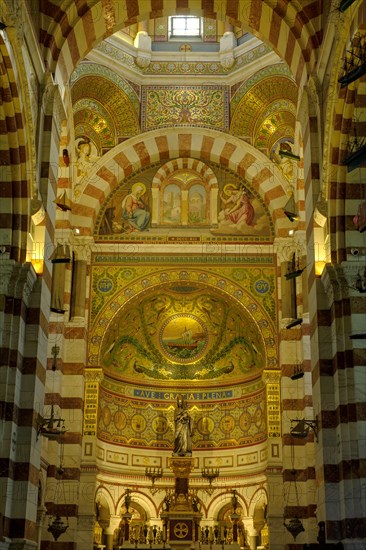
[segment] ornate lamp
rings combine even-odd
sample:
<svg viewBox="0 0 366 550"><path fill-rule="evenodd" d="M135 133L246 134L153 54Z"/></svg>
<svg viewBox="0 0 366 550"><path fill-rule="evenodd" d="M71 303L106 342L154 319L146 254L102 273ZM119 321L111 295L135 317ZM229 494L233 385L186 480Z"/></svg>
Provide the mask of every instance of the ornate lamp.
<svg viewBox="0 0 366 550"><path fill-rule="evenodd" d="M294 492L296 507L296 509L299 509L299 497L295 474L296 476L297 471L295 468L295 464L294 445L292 440L291 452L291 456L292 466L291 473L294 477L289 482L286 503L284 520L283 524L295 540L298 535L305 530L301 521L298 517L295 516L289 519L285 519L286 514L290 500L290 495L292 486L294 488Z"/></svg>
<svg viewBox="0 0 366 550"><path fill-rule="evenodd" d="M288 523L284 522L284 525L289 532L290 532L294 539L295 540L298 535L305 530L301 521L299 518L291 518L288 522Z"/></svg>
<svg viewBox="0 0 366 550"><path fill-rule="evenodd" d="M158 479L162 478L163 473L163 469L159 467L147 467L145 470L145 474L152 482L152 488L151 486L150 491L153 495L161 489L155 487L155 480Z"/></svg>
<svg viewBox="0 0 366 550"><path fill-rule="evenodd" d="M66 523L63 522L60 516L56 515L57 516L53 516L52 522L51 519L47 530L47 531L51 533L55 541L57 541L60 536L64 533L65 533L69 526L68 522Z"/></svg>
<svg viewBox="0 0 366 550"><path fill-rule="evenodd" d="M212 487L212 483L218 476L219 478L219 469L209 468L204 468L201 470L201 474L203 478L208 480L209 484L209 487L204 489L207 493L211 495L214 491L215 489L216 488Z"/></svg>
<svg viewBox="0 0 366 550"><path fill-rule="evenodd" d="M60 536L67 531L69 525L67 517L65 523L57 512L51 516L49 520L48 530L52 535L56 542ZM64 487L62 483L62 475L64 474L63 461L64 447L62 442L60 448L60 463L57 472L58 476L57 476L55 492L53 501L57 506L61 500L64 504L65 498Z"/></svg>

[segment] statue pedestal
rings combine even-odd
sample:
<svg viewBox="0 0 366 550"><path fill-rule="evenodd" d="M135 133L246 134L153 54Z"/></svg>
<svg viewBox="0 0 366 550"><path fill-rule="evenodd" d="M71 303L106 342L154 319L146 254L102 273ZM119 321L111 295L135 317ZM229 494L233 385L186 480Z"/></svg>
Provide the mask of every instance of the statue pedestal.
<svg viewBox="0 0 366 550"><path fill-rule="evenodd" d="M199 534L199 526L202 515L197 509L194 498L189 493L189 476L194 467L194 458L188 456L184 457L176 457L174 456L169 459L169 465L175 476L175 492L167 510L160 515L164 526L163 530L166 534L167 540L172 547L179 547L190 546L198 540Z"/></svg>
<svg viewBox="0 0 366 550"><path fill-rule="evenodd" d="M167 538L170 546L172 547L189 545L189 547L197 541L199 540L199 527L202 514L198 512L174 510L167 512L161 514L161 517L167 529Z"/></svg>
<svg viewBox="0 0 366 550"><path fill-rule="evenodd" d="M171 457L169 460L169 468L173 471L175 478L175 492L174 501L172 504L172 510L178 508L183 511L186 510L193 510L189 505L187 509L188 501L189 475L194 468L194 458L190 457Z"/></svg>
<svg viewBox="0 0 366 550"><path fill-rule="evenodd" d="M194 458L190 456L173 456L168 459L168 463L170 468L173 472L176 478L187 478L188 480L190 474L194 468Z"/></svg>

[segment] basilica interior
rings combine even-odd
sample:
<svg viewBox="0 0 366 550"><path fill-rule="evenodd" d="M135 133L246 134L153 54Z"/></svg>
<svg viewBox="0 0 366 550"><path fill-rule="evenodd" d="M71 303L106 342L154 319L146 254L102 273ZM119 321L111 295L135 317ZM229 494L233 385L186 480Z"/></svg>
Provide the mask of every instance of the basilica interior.
<svg viewBox="0 0 366 550"><path fill-rule="evenodd" d="M359 0L0 0L1 134L0 161L0 484L0 550L98 550L169 548L173 550L233 550L327 548L366 549L366 3Z"/></svg>

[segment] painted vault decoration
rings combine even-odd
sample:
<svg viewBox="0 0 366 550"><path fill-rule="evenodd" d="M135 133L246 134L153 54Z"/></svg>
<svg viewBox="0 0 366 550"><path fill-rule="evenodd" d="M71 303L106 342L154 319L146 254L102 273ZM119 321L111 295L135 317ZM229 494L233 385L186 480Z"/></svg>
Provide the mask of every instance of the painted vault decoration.
<svg viewBox="0 0 366 550"><path fill-rule="evenodd" d="M178 313L167 319L160 331L159 340L163 352L171 359L177 362L188 363L198 359L204 354L208 341L208 335L206 327L199 318L191 314Z"/></svg>
<svg viewBox="0 0 366 550"><path fill-rule="evenodd" d="M260 444L268 438L265 373L277 373L277 347L271 319L275 320L275 287L276 273L272 257L245 258L225 257L225 263L207 266L202 257L151 257L139 255L120 255L104 256L96 254L92 263L92 302L90 324L89 365L95 365L103 378L99 386L98 411L95 427L99 439L115 445L171 450L174 437L174 412L177 393L184 393L189 403L194 426L193 445L195 449L222 449ZM243 265L259 261L267 265Z"/></svg>
<svg viewBox="0 0 366 550"><path fill-rule="evenodd" d="M144 170L137 176L125 179L114 191L105 203L96 223L96 239L104 241L145 242L160 244L180 240L188 243L225 241L230 242L268 242L272 240L273 232L273 222L260 196L241 178L233 172L211 164L200 163L200 167L196 168L197 160L177 158L173 161L179 168L172 170L168 163Z"/></svg>
<svg viewBox="0 0 366 550"><path fill-rule="evenodd" d="M191 380L204 381L230 377L230 381L237 379L255 378L265 366L265 349L263 339L253 319L244 316L242 309L222 296L206 289L200 285L166 284L149 293L145 297L139 296L128 305L113 321L104 338L101 356L103 369L113 378L134 381L138 375L141 380Z"/></svg>
<svg viewBox="0 0 366 550"><path fill-rule="evenodd" d="M159 86L158 85L142 87L141 125L144 131L170 126L182 125L208 127L227 132L229 125L229 104L228 100L229 88L225 86Z"/></svg>

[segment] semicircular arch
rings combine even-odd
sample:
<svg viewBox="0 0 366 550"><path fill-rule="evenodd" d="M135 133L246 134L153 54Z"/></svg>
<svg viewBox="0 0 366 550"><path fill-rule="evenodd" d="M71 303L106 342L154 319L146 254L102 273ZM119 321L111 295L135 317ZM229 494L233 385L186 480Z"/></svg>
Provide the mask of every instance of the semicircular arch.
<svg viewBox="0 0 366 550"><path fill-rule="evenodd" d="M107 506L107 508L110 515L113 515L115 512L116 506L112 495L110 491L103 485L99 485L96 490L95 495L95 501L98 506L98 502L103 506L104 502Z"/></svg>
<svg viewBox="0 0 366 550"><path fill-rule="evenodd" d="M216 520L219 520L224 514L226 510L232 506L232 492L225 491L219 491L211 501L209 505L207 513ZM247 516L249 507L243 496L237 490L236 495L238 499L238 503L241 507L246 517Z"/></svg>
<svg viewBox="0 0 366 550"><path fill-rule="evenodd" d="M215 292L223 295L243 309L246 313L260 328L260 336L263 340L267 357L266 366L270 368L276 368L277 364L276 341L276 331L269 311L266 311L260 295L256 298L241 284L225 277L222 272L212 273L212 269L207 272L203 269L182 269L182 266L170 267L164 266L159 269L155 269L148 276L144 275L137 277L123 286L101 306L100 310L91 323L91 332L88 363L92 366L102 365L102 355L105 350L105 339L116 318L129 303L138 296L140 300L143 294L152 290L161 288L164 284L186 281L193 282L197 285L203 285Z"/></svg>
<svg viewBox="0 0 366 550"><path fill-rule="evenodd" d="M172 3L162 2L157 13L142 0L138 0L132 4L126 0L118 0L118 2L111 2L105 7L101 1L85 9L83 14L80 18L71 1L62 11L59 7L55 12L57 18L50 20L48 16L43 19L50 24L43 30L44 36L52 36L45 56L52 71L55 71L56 79L59 83L67 83L73 70L89 51L106 37L129 25L175 13L182 13L182 9L178 1ZM314 13L310 19L304 10L299 10L290 3L286 4L279 14L268 0L261 2L254 2L250 5L242 2L234 3L224 0L215 12L210 8L211 4L200 8L198 3L193 3L189 10L190 14L225 21L247 30L271 46L288 65L299 84L304 84L316 61L316 50L319 45L316 29L313 22L316 22L319 14ZM278 39L279 19L284 40ZM78 42L74 40L78 35Z"/></svg>
<svg viewBox="0 0 366 550"><path fill-rule="evenodd" d="M220 164L247 180L265 203L272 217L276 236L287 237L289 224L282 208L287 201L286 191L287 185L281 173L272 161L252 146L233 136L209 129L202 130L197 128L178 127L173 129L155 130L132 138L118 145L97 162L80 183L78 194L74 193L73 213L77 216L79 229L83 235L91 235L99 213L103 205L124 179L154 163L158 163L167 158L185 157Z"/></svg>
<svg viewBox="0 0 366 550"><path fill-rule="evenodd" d="M131 489L131 497L132 499L130 507L134 507L141 512L142 510L146 515L148 520L152 517L156 517L158 508L153 498L139 490L137 491ZM124 503L124 499L126 495L124 492L116 502L116 513L120 513Z"/></svg>
<svg viewBox="0 0 366 550"><path fill-rule="evenodd" d="M266 491L263 487L261 487L256 491L255 491L248 505L249 513L250 516L254 517L256 510L257 510L263 507L267 504L268 500L268 495Z"/></svg>
<svg viewBox="0 0 366 550"><path fill-rule="evenodd" d="M152 182L152 187L158 187L178 170L191 170L199 174L202 179L207 182L209 186L217 185L217 179L212 169L203 162L199 160L185 157L185 158L172 159L160 167L157 171Z"/></svg>

